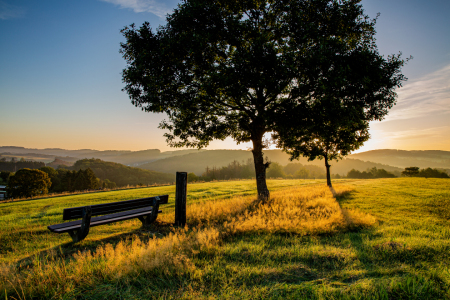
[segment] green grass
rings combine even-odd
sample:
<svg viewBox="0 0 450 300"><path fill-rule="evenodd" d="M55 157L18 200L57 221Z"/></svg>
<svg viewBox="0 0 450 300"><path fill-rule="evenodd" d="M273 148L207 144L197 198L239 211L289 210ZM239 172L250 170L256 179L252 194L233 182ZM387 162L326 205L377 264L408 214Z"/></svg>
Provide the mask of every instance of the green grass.
<svg viewBox="0 0 450 300"><path fill-rule="evenodd" d="M47 294L33 295L39 298L118 299L168 299L172 298L199 299L374 299L450 299L450 181L445 179L398 178L371 180L346 180L338 181L355 188L352 192L338 199L342 208L356 209L375 216L378 221L376 225L367 229L316 236L300 236L292 234L248 234L230 235L213 251L203 251L191 258L195 268L191 270L168 273L153 273L143 272L131 277L106 278L87 282L66 293L55 287L47 287ZM76 245L71 245L69 235L58 235L48 232L47 225L61 222L62 208L67 207L130 199L165 193L170 195L170 204L163 207L163 221L173 217L174 186L122 191L0 204L0 246L2 263L13 262L22 267L27 265L31 267L40 261L33 257L37 254L43 257L55 248L60 256L69 258L68 254L82 249L93 249L105 243L115 244L121 239L130 240L137 234L141 239L168 232L161 222L149 230L140 230L139 221L134 220L93 228L86 240ZM254 194L254 181L239 181L189 185L189 204L211 195L217 199L229 197L233 195ZM300 184L325 183L321 181L269 180L269 187L272 191ZM20 292L14 296L19 300Z"/></svg>
<svg viewBox="0 0 450 300"><path fill-rule="evenodd" d="M98 204L168 194L170 203L161 206L162 217L174 223L175 186L163 186L157 187L143 188L121 191L102 192L32 200L26 200L14 202L0 203L0 264L5 263L16 262L28 264L35 254L40 254L45 256L47 251L54 249L63 253L69 254L85 248L94 248L103 243L119 240L125 237L135 234L153 236L141 230L141 222L136 219L92 228L89 235L81 244L71 245L71 239L68 234L55 234L46 229L48 225L62 223L62 213L64 208ZM242 181L236 181L189 184L187 203L195 203L204 198L210 198L219 199L236 195L255 195L255 183L252 179ZM319 180L269 180L268 185L272 191L300 184L312 184L322 182Z"/></svg>

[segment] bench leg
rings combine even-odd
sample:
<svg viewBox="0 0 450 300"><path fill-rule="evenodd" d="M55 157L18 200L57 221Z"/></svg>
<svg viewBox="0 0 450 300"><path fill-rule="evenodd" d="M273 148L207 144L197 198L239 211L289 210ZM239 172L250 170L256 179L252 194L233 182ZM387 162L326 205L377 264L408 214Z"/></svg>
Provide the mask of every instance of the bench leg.
<svg viewBox="0 0 450 300"><path fill-rule="evenodd" d="M147 227L148 226L156 220L157 218L159 207L158 199L159 200L160 200L159 197L155 197L153 200L152 206L152 210L151 214L144 216L138 217L141 222L143 227Z"/></svg>
<svg viewBox="0 0 450 300"><path fill-rule="evenodd" d="M68 232L72 239L74 243L78 242L82 240L88 235L90 226L90 222L92 213L92 210L90 206L87 206L82 208L82 220L81 227L79 230L75 230L71 231Z"/></svg>

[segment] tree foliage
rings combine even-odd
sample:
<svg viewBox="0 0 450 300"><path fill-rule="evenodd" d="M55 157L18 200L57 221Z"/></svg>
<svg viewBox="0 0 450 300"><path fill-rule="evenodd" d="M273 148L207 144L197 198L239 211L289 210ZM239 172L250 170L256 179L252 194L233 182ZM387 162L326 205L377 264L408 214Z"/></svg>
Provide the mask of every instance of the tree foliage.
<svg viewBox="0 0 450 300"><path fill-rule="evenodd" d="M48 193L48 190L51 185L51 181L46 172L35 169L24 168L16 172L15 175L10 177L9 182L7 189L8 194L12 197L30 197Z"/></svg>
<svg viewBox="0 0 450 300"><path fill-rule="evenodd" d="M407 167L403 172L402 170L402 175L408 177L412 177L417 175L418 173L419 175L419 167Z"/></svg>
<svg viewBox="0 0 450 300"><path fill-rule="evenodd" d="M235 160L227 165L220 168L212 167L206 167L206 169L199 180L203 180L207 181L214 180L219 180L242 179L249 179L255 176L254 165L250 158L246 161L239 162Z"/></svg>
<svg viewBox="0 0 450 300"><path fill-rule="evenodd" d="M39 168L38 169L46 173L51 180L51 186L49 187L49 191L52 192L59 186L60 186L61 180L58 171L51 167L47 166Z"/></svg>
<svg viewBox="0 0 450 300"><path fill-rule="evenodd" d="M449 176L446 172L436 169L429 168L419 169L419 167L408 167L403 171L402 172L402 176L411 177L415 177L436 178L449 178Z"/></svg>
<svg viewBox="0 0 450 300"><path fill-rule="evenodd" d="M6 185L9 181L10 177L14 175L14 173L9 171L1 171L0 174L1 184L5 184Z"/></svg>
<svg viewBox="0 0 450 300"><path fill-rule="evenodd" d="M354 169L350 170L347 175L347 178L365 179L386 178L393 178L398 177L393 174L389 172L384 169L378 169L374 167L370 169L367 169L367 171L361 171L363 172Z"/></svg>
<svg viewBox="0 0 450 300"><path fill-rule="evenodd" d="M286 176L286 175L283 169L283 166L276 162L271 162L267 172L267 178L285 178Z"/></svg>
<svg viewBox="0 0 450 300"><path fill-rule="evenodd" d="M199 178L196 174L191 172L192 173L188 173L187 176L187 181L190 182L195 182L199 180Z"/></svg>
<svg viewBox="0 0 450 300"><path fill-rule="evenodd" d="M21 169L27 168L32 169L38 169L45 166L45 162L31 161L26 161L22 158L19 162L14 157L14 160L8 161L0 161L0 171L4 171L15 172Z"/></svg>
<svg viewBox="0 0 450 300"><path fill-rule="evenodd" d="M316 158L324 159L327 172L327 184L331 186L329 161L339 159L362 146L369 138L369 121L382 120L389 110L395 103L397 95L395 89L401 86L405 78L399 71L406 61L401 59L401 54L390 56L386 58L379 54L375 41L375 29L376 19L370 20L360 12L360 16L366 20L358 30L344 40L334 37L328 37L314 49L314 57L313 64L308 67L319 71L306 75L311 85L309 91L310 100L308 105L291 106L273 136L277 141L278 146L291 155L291 160L304 156L311 160ZM349 1L355 3L360 1Z"/></svg>
<svg viewBox="0 0 450 300"><path fill-rule="evenodd" d="M315 99L314 103L309 107L309 114L305 118L301 120L294 118L284 120L291 122L291 126L286 125L281 127L274 136L278 142L278 146L284 149L287 153L291 155L291 159L297 159L301 156L306 156L309 161L313 160L317 158L324 159L325 163L327 178L327 185L331 187L331 174L329 161L339 159L363 145L363 143L369 139L368 123L361 113L359 118L356 113L351 112L356 107L346 107L341 101L331 98Z"/></svg>
<svg viewBox="0 0 450 300"><path fill-rule="evenodd" d="M450 176L445 172L437 169L427 168L425 169L421 169L417 175L418 177L433 178L450 178Z"/></svg>
<svg viewBox="0 0 450 300"><path fill-rule="evenodd" d="M294 117L309 124L314 120L308 118L310 105L323 99L323 95L334 89L332 97L346 102L343 107L364 113L366 120L382 118L395 101L393 86L398 86L403 77L398 71L403 62L397 55L386 59L378 54L374 40L375 22L366 16L358 0L338 1L286 1L278 0L248 1L190 0L182 3L167 19L167 23L154 32L146 21L139 29L132 25L121 30L127 41L121 44L121 52L128 65L123 71L124 89L130 97L132 104L148 112L166 113L168 119L160 123L160 128L168 130L165 135L170 146L206 147L213 139L224 139L231 136L238 143L252 141L253 147L254 165L259 198L266 199L269 195L265 179L268 163L264 162L263 149L263 135L268 132L279 133L285 126L292 127L286 120ZM280 133L281 146L287 135Z"/></svg>
<svg viewBox="0 0 450 300"><path fill-rule="evenodd" d="M234 161L220 168L212 167L213 168L207 167L205 171L197 180L204 181L238 179L250 179L255 177L255 173L252 160L250 158L247 162L243 161L240 164L238 161ZM300 163L290 163L283 167L283 166L276 162L272 162L267 172L267 178L306 179L311 179L326 178L324 171L319 166L311 165L303 165ZM333 175L333 177L340 176L338 175ZM189 173L188 175L188 181L189 179Z"/></svg>

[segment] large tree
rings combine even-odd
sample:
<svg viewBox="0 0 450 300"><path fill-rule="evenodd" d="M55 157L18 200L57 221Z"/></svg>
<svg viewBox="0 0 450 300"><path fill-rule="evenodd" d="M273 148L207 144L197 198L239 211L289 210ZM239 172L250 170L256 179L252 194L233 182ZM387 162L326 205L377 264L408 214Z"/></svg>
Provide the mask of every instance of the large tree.
<svg viewBox="0 0 450 300"><path fill-rule="evenodd" d="M342 50L365 53L368 59L364 64L373 64L374 60L382 62L382 68L385 73L375 85L367 84L361 87L359 83L344 92L355 97L371 94L372 98L365 97L361 102L363 109L376 112L384 110L392 105L391 87L386 87L387 93L380 93L380 82L385 78L402 80L399 73L398 56L385 59L369 48L374 44L375 22L366 16L358 0L329 1L325 0L256 1L221 0L185 0L167 19L167 24L153 31L148 23L144 23L139 29L132 25L121 30L127 41L121 44L121 52L128 65L123 71L124 90L129 94L132 104L148 112L166 113L168 118L160 124L160 128L168 130L165 135L169 144L176 147L205 147L214 139L224 139L231 136L237 143L252 141L258 194L261 199L266 199L270 196L266 184L266 169L268 165L263 158L263 135L268 132L277 132L287 114L295 111L301 119L307 114L309 105L314 102L314 94L323 77L322 62L332 58L330 54ZM341 69L347 79L351 81L350 70ZM362 74L370 78L371 74Z"/></svg>

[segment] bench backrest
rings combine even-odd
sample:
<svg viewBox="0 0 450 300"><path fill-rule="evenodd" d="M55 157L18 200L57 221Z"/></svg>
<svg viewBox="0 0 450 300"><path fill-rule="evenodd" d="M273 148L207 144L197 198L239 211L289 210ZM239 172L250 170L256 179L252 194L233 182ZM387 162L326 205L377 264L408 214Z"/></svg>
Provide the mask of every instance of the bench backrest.
<svg viewBox="0 0 450 300"><path fill-rule="evenodd" d="M117 202L94 205L91 206L92 212L92 216L101 215L124 211L141 208L151 206L155 197L149 197L140 199L121 201ZM82 218L82 210L84 206L80 206L82 207L67 208L63 210L63 220L67 220L76 219ZM158 204L168 204L168 195L163 195L161 196L156 196L160 198L159 199Z"/></svg>

